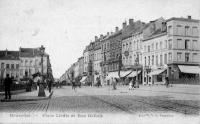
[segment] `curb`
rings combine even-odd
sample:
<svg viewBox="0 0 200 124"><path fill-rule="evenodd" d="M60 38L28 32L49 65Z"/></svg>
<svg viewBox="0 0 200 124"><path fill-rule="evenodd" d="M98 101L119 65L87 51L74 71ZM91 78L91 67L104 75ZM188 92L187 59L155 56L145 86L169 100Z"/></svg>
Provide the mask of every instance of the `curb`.
<svg viewBox="0 0 200 124"><path fill-rule="evenodd" d="M13 95L23 93L27 91L24 89L22 90L11 91L12 96ZM5 93L4 92L0 92L0 95L5 95Z"/></svg>
<svg viewBox="0 0 200 124"><path fill-rule="evenodd" d="M11 100L7 99L2 99L1 102L12 102L25 101L33 101L46 100L51 99L51 98L53 94L53 90L48 97L42 97L34 99L9 99Z"/></svg>

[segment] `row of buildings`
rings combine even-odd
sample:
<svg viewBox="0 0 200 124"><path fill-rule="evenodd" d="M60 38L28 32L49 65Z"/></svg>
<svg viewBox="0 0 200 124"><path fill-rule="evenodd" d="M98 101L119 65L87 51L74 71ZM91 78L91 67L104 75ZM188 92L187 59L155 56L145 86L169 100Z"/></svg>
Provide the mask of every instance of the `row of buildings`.
<svg viewBox="0 0 200 124"><path fill-rule="evenodd" d="M99 77L102 83L108 82L110 78L118 78L123 79L123 77L136 78L140 83L145 84L157 84L163 83L166 76L175 83L176 82L182 82L199 81L200 67L200 31L199 33L200 25L200 20L192 19L191 15L186 18L180 17L181 18L174 17L167 19L159 18L155 20L151 21L147 23L139 21L135 21L129 18L128 25L126 21L122 24L122 28L115 27L115 32L109 32L105 35L95 36L95 40L86 46L82 56L61 76L60 80L63 81L67 80L69 76L67 74L73 77L82 77L81 81L85 80L96 84L96 78Z"/></svg>
<svg viewBox="0 0 200 124"><path fill-rule="evenodd" d="M0 51L0 74L1 84L7 73L8 74L15 80L18 81L23 80L23 79L28 77L32 77L33 74L38 73L42 73L42 70L44 76L47 77L47 76L53 78L50 60L49 56L45 51L43 54L40 47L36 48L21 48L20 46L19 51L15 51L3 50ZM42 64L43 62L43 66ZM42 69L43 67L43 70Z"/></svg>

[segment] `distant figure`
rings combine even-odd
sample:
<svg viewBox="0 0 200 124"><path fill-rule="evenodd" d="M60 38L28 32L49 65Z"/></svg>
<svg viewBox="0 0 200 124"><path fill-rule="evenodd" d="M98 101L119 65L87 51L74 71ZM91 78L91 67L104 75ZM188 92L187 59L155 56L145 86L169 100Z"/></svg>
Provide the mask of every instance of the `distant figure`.
<svg viewBox="0 0 200 124"><path fill-rule="evenodd" d="M7 74L5 80L4 79L5 93L5 99L7 99L9 95L9 99L11 99L10 86L11 88L12 80L9 76L9 74Z"/></svg>
<svg viewBox="0 0 200 124"><path fill-rule="evenodd" d="M131 80L129 83L129 90L131 90L135 87L133 87L133 82Z"/></svg>
<svg viewBox="0 0 200 124"><path fill-rule="evenodd" d="M101 86L101 82L99 77L97 77L96 81L97 79L97 87Z"/></svg>
<svg viewBox="0 0 200 124"><path fill-rule="evenodd" d="M117 80L116 78L112 78L112 80L113 90L116 90L116 86Z"/></svg>
<svg viewBox="0 0 200 124"><path fill-rule="evenodd" d="M50 94L51 92L52 80L50 78L48 81L48 88Z"/></svg>
<svg viewBox="0 0 200 124"><path fill-rule="evenodd" d="M74 79L72 81L72 88L75 92L76 90L76 83Z"/></svg>
<svg viewBox="0 0 200 124"><path fill-rule="evenodd" d="M169 78L167 77L165 77L165 82L167 89L169 85Z"/></svg>

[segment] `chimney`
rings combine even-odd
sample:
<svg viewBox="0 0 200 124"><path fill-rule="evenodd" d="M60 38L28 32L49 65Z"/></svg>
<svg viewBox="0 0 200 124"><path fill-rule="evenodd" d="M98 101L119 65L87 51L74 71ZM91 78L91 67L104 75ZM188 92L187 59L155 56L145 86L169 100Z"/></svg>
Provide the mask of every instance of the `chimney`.
<svg viewBox="0 0 200 124"><path fill-rule="evenodd" d="M103 34L101 34L100 37L101 41L103 38Z"/></svg>
<svg viewBox="0 0 200 124"><path fill-rule="evenodd" d="M118 32L119 30L119 28L117 27L115 27L115 32Z"/></svg>
<svg viewBox="0 0 200 124"><path fill-rule="evenodd" d="M189 14L188 19L192 20L190 19L192 19L190 15Z"/></svg>
<svg viewBox="0 0 200 124"><path fill-rule="evenodd" d="M99 40L98 39L97 35L96 37L95 35L95 41Z"/></svg>
<svg viewBox="0 0 200 124"><path fill-rule="evenodd" d="M129 25L133 25L133 19L129 19Z"/></svg>
<svg viewBox="0 0 200 124"><path fill-rule="evenodd" d="M123 29L126 28L127 24L126 25L126 20L122 25Z"/></svg>
<svg viewBox="0 0 200 124"><path fill-rule="evenodd" d="M109 32L107 32L107 36L109 36Z"/></svg>

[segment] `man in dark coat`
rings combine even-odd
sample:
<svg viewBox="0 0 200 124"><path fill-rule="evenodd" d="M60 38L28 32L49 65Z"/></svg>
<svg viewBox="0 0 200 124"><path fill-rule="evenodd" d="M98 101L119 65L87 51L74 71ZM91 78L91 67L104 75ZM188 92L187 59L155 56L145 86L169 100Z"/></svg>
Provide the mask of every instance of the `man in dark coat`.
<svg viewBox="0 0 200 124"><path fill-rule="evenodd" d="M5 80L4 79L5 93L5 99L7 99L9 95L9 99L11 99L10 86L11 88L12 80L9 76L9 74L7 74Z"/></svg>

